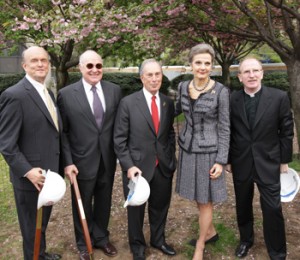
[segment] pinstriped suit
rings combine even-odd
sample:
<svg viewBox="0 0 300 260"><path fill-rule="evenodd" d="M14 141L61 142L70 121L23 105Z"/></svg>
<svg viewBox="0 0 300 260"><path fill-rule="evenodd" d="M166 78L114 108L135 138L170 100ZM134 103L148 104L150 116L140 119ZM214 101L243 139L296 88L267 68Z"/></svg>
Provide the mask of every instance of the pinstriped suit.
<svg viewBox="0 0 300 260"><path fill-rule="evenodd" d="M20 82L4 91L0 97L0 150L10 168L10 179L14 188L20 226L23 238L23 243L24 259L28 260L33 258L34 239L37 208L38 191L34 186L24 175L27 172L34 167L39 167L46 170L49 169L55 172L59 172L60 144L60 134L57 130L46 106L44 102L37 91L27 79L23 78ZM43 218L41 248L41 254L45 253L45 233L52 207L44 207L43 214ZM59 128L62 129L61 120L59 116Z"/></svg>
<svg viewBox="0 0 300 260"><path fill-rule="evenodd" d="M119 102L121 98L121 90L118 85L105 81L100 80L105 100L106 108L101 129L98 128L96 121L88 101L84 88L82 80L79 81L64 88L59 91L57 100L61 114L64 127L63 136L63 148L62 150L64 167L75 164L79 172L77 178L80 191L87 220L93 241L95 246L107 244L109 235L108 228L111 206L111 198L116 166L116 157L113 147L113 129L115 116ZM72 204L76 241L79 250L86 250L86 247L80 221L77 210L74 194L72 192Z"/></svg>

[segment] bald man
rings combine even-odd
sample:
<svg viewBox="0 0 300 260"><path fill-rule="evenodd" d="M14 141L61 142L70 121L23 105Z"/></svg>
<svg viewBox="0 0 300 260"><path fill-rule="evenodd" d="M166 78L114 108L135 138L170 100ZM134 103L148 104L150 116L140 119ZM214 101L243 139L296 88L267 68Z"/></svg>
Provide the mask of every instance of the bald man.
<svg viewBox="0 0 300 260"><path fill-rule="evenodd" d="M102 80L103 72L102 68L103 62L101 56L94 51L88 50L81 55L79 61L79 68L82 75L82 79L75 83L60 90L58 96L58 104L62 117L64 128L63 134L66 141L63 146L64 170L66 175L72 183L74 176L77 176L79 188L87 221L89 228L92 241L94 247L100 249L108 256L115 256L117 251L113 244L109 241L109 235L108 226L110 215L112 190L116 165L116 157L113 146L113 129L115 116L119 102L121 98L121 91L120 87L112 83ZM75 195L72 193L73 214L76 242L80 259L89 259L89 255L87 249L77 210Z"/></svg>
<svg viewBox="0 0 300 260"><path fill-rule="evenodd" d="M9 166L10 172L10 179L12 183L14 192L20 228L23 240L23 251L25 260L32 260L33 256L36 224L37 206L38 195L46 178L42 175L42 169L58 172L59 168L60 142L60 129L62 129L58 112L56 108L55 101L52 93L50 93L52 110L56 115L55 120L51 118L45 93L45 80L50 68L49 55L43 48L36 46L32 46L23 52L22 66L26 73L25 77L15 85L4 91L0 97L0 151ZM46 246L45 233L52 209L51 205L43 208L42 232L41 239L40 255L39 259L61 259L60 255L46 253Z"/></svg>

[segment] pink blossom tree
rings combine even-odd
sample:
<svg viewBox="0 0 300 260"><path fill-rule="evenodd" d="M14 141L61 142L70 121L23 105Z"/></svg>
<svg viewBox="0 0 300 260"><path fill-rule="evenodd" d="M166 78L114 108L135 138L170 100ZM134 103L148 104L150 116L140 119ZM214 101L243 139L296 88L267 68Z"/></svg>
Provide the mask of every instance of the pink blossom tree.
<svg viewBox="0 0 300 260"><path fill-rule="evenodd" d="M147 0L143 4L147 4L142 15L143 25L150 37L145 37L148 46L153 47L161 53L165 50L171 50L171 54L175 55L190 48L197 43L204 42L211 44L214 48L217 54L216 59L222 68L222 72L223 82L230 87L230 66L235 61L243 57L256 47L262 43L258 39L246 40L242 37L230 34L221 28L226 27L228 23L220 23L218 18L222 8L222 3L219 1L201 1L201 5L193 1L179 0L176 1L170 0L151 1Z"/></svg>
<svg viewBox="0 0 300 260"><path fill-rule="evenodd" d="M17 1L5 0L5 10L11 14L13 18L7 20L4 26L4 32L7 39L13 39L16 43L31 44L36 44L45 47L51 57L51 63L56 69L57 89L61 88L65 86L68 79L68 70L78 64L78 56L80 52L87 49L104 50L103 56L109 55L113 45L120 42L124 44L128 35L137 33L137 20L132 19L127 15L125 10L122 5L116 5L108 1L68 0L55 0L47 1L31 0Z"/></svg>

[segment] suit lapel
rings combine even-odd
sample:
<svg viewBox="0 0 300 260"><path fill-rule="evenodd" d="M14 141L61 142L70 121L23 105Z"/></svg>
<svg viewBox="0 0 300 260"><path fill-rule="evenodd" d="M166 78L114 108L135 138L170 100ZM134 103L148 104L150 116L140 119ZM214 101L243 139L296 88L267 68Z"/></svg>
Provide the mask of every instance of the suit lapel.
<svg viewBox="0 0 300 260"><path fill-rule="evenodd" d="M75 98L78 102L81 107L83 112L94 125L98 130L98 127L95 118L93 114L89 103L86 95L82 81L81 81L75 86L74 90L74 94Z"/></svg>
<svg viewBox="0 0 300 260"><path fill-rule="evenodd" d="M140 90L137 94L137 105L139 108L141 112L145 118L154 134L156 134L155 132L154 125L153 123L151 114L148 107L147 102L142 90Z"/></svg>
<svg viewBox="0 0 300 260"><path fill-rule="evenodd" d="M56 127L46 106L43 100L40 95L37 91L32 85L25 77L24 79L24 86L28 94L31 98L33 101L45 116L48 120L53 126L56 130ZM55 105L55 102L54 103ZM56 105L55 106L56 108Z"/></svg>
<svg viewBox="0 0 300 260"><path fill-rule="evenodd" d="M257 109L254 123L253 128L254 130L255 128L259 121L262 117L267 108L268 108L271 101L272 100L268 90L266 87L263 87L260 98L259 99L259 103Z"/></svg>
<svg viewBox="0 0 300 260"><path fill-rule="evenodd" d="M244 99L244 95L243 90L242 90L238 92L235 98L235 102L236 104L235 108L238 112L239 113L242 120L249 130L250 128L246 113Z"/></svg>
<svg viewBox="0 0 300 260"><path fill-rule="evenodd" d="M110 107L113 103L112 97L111 90L105 83L106 82L101 81L101 85L105 101L106 110L104 113L102 124L103 124L104 121L105 123L106 115L107 114L106 111L107 111L111 108Z"/></svg>
<svg viewBox="0 0 300 260"><path fill-rule="evenodd" d="M160 123L159 127L158 134L159 135L163 132L165 127L165 123L167 122L166 118L168 113L168 108L166 100L164 96L160 94L159 93L160 99Z"/></svg>

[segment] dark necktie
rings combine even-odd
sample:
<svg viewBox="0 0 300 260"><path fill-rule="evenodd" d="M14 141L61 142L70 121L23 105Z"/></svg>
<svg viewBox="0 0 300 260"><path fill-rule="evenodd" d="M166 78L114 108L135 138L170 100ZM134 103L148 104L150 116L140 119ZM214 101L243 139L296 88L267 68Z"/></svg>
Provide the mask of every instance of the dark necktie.
<svg viewBox="0 0 300 260"><path fill-rule="evenodd" d="M104 112L102 104L97 92L97 90L95 86L92 86L91 90L93 91L93 104L94 116L99 129L101 128L101 126L103 118Z"/></svg>
<svg viewBox="0 0 300 260"><path fill-rule="evenodd" d="M156 133L156 134L158 133L159 125L159 120L158 109L156 103L156 96L152 96L151 108L152 118L154 126Z"/></svg>

